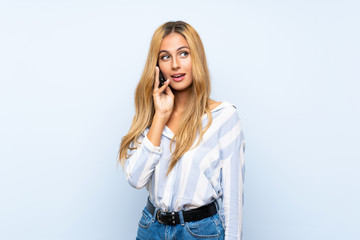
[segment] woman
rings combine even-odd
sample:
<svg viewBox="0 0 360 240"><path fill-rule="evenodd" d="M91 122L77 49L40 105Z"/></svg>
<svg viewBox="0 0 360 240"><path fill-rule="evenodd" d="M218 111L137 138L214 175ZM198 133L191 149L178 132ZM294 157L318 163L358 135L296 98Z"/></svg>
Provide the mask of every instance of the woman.
<svg viewBox="0 0 360 240"><path fill-rule="evenodd" d="M135 114L128 134L122 138L119 154L119 161L125 168L126 178L133 187L138 188L146 187L149 192L148 200L138 227L137 239L178 239L240 239L242 232L242 219L245 141L238 114L234 106L227 101L219 102L210 99L210 81L204 49L199 34L188 24L181 21L163 23L154 33L144 70L135 92ZM161 73L166 81L160 86Z"/></svg>

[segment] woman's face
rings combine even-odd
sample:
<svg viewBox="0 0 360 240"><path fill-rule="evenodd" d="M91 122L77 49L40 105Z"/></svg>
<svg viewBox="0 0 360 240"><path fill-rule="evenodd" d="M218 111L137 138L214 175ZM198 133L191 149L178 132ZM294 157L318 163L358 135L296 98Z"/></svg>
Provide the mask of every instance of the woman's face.
<svg viewBox="0 0 360 240"><path fill-rule="evenodd" d="M180 91L187 89L192 83L192 68L190 50L187 42L181 34L177 33L172 33L164 37L160 46L159 57L158 61L160 70L162 73L165 79L170 79L170 85L173 90Z"/></svg>

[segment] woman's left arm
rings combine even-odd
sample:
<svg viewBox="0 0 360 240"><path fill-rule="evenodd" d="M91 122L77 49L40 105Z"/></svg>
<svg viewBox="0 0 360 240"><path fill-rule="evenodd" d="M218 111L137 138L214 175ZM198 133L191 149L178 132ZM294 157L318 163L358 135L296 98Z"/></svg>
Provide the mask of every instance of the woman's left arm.
<svg viewBox="0 0 360 240"><path fill-rule="evenodd" d="M244 198L244 185L245 163L244 159L245 145L245 140L240 120L235 107L228 113L230 116L221 128L220 133L219 148L220 146L220 155L223 160L221 185L223 190L221 215L225 226L225 240L235 239L239 240L242 236L242 210Z"/></svg>

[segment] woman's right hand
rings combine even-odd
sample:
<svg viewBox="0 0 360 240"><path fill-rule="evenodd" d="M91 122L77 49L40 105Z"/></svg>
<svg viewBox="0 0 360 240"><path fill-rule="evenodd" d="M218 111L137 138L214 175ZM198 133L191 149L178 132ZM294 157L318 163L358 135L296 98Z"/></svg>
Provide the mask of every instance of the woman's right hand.
<svg viewBox="0 0 360 240"><path fill-rule="evenodd" d="M166 120L165 124L170 117L173 110L174 102L174 96L171 90L169 85L170 83L170 79L167 79L162 87L159 88L159 84L160 82L159 77L159 73L160 71L158 66L156 66L155 73L155 83L153 93L153 97L155 109L155 114L156 114L166 119Z"/></svg>

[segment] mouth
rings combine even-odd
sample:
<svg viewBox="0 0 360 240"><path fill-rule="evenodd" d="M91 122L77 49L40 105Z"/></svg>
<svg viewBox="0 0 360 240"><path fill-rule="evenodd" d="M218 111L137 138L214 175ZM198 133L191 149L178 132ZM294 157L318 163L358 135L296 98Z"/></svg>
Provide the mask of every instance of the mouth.
<svg viewBox="0 0 360 240"><path fill-rule="evenodd" d="M175 81L179 81L183 80L186 74L184 73L179 73L181 74L177 74L171 75L171 78Z"/></svg>

